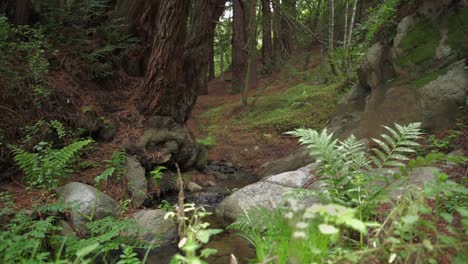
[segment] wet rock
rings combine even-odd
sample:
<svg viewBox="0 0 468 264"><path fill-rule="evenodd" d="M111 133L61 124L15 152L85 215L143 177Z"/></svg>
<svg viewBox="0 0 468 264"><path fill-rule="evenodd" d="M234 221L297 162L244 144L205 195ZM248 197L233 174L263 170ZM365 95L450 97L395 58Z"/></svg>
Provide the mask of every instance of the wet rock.
<svg viewBox="0 0 468 264"><path fill-rule="evenodd" d="M135 158L127 156L126 159L126 175L125 175L127 182L127 187L130 192L132 196L132 201L134 208L140 207L143 203L147 196L147 191L148 185L147 180L145 176L145 169L141 165Z"/></svg>
<svg viewBox="0 0 468 264"><path fill-rule="evenodd" d="M226 193L218 192L211 192L205 191L203 192L199 192L191 194L187 197L189 201L202 206L206 207L210 207L217 204L222 201L222 200L226 195Z"/></svg>
<svg viewBox="0 0 468 264"><path fill-rule="evenodd" d="M215 211L218 216L231 219L235 219L245 212L254 208L263 207L271 209L278 207L285 202L283 195L285 193L293 190L293 188L283 186L268 182L257 182L238 190L223 200L217 207Z"/></svg>
<svg viewBox="0 0 468 264"><path fill-rule="evenodd" d="M119 204L109 196L103 193L91 186L77 182L71 182L62 187L57 190L60 199L68 203L75 203L79 207L71 213L70 222L74 229L80 233L84 234L88 232L86 225L88 220L85 216L90 216L93 214L95 220L101 219L108 216L116 216L119 214L120 208Z"/></svg>
<svg viewBox="0 0 468 264"><path fill-rule="evenodd" d="M137 222L141 229L137 234L139 238L147 242L161 244L168 244L176 241L178 236L176 226L173 220L169 219L165 220L164 217L167 212L159 209L153 210L142 210L135 213L131 216L138 221Z"/></svg>

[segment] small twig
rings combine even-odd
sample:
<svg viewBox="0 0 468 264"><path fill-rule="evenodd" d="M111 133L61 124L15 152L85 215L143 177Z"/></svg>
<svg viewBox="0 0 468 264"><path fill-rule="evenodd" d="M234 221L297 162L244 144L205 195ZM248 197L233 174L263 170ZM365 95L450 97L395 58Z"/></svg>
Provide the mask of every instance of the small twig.
<svg viewBox="0 0 468 264"><path fill-rule="evenodd" d="M184 193L184 186L183 181L178 163L176 162L175 164L177 172L178 177L177 180L177 184L179 189L178 200L178 207L177 214L178 230L179 236L185 236L186 230L185 218L184 207L185 194Z"/></svg>

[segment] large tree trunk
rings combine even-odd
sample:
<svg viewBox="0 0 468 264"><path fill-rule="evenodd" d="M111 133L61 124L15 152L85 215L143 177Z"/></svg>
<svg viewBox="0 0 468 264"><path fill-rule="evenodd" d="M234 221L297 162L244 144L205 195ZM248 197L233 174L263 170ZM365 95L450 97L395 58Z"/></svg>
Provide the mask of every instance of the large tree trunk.
<svg viewBox="0 0 468 264"><path fill-rule="evenodd" d="M263 17L262 30L263 35L262 36L262 58L265 72L270 72L271 68L272 58L272 40L271 35L272 31L272 20L270 2L269 0L262 0L262 13Z"/></svg>
<svg viewBox="0 0 468 264"><path fill-rule="evenodd" d="M245 52L247 41L246 31L245 14L244 4L242 0L233 0L233 26L232 49L232 84L230 92L231 94L235 94L240 93L241 89L245 84L247 64L247 58Z"/></svg>
<svg viewBox="0 0 468 264"><path fill-rule="evenodd" d="M2 0L0 3L0 14L4 14L11 22L17 25L24 25L29 24L32 14L32 5L30 0Z"/></svg>
<svg viewBox="0 0 468 264"><path fill-rule="evenodd" d="M144 82L139 91L139 108L142 113L147 116L160 115L167 116L171 116L178 122L184 122L187 116L186 106L186 96L191 97L191 94L184 90L179 89L178 83L184 80L180 80L180 74L182 71L184 46L187 28L188 11L190 4L190 0L172 0L170 1L161 1L159 5L157 18L153 23L151 28L156 29L153 40L152 49Z"/></svg>

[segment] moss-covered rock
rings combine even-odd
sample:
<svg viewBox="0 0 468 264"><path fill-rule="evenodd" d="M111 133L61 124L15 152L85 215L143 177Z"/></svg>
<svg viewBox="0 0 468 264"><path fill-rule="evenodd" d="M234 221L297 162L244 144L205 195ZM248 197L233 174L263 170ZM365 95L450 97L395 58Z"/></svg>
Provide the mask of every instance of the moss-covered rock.
<svg viewBox="0 0 468 264"><path fill-rule="evenodd" d="M419 65L433 58L436 50L439 45L439 42L441 38L440 33L438 30L430 20L426 18L419 18L414 25L409 28L399 43L398 48L402 50L402 55L398 59L398 63L405 66L415 65Z"/></svg>
<svg viewBox="0 0 468 264"><path fill-rule="evenodd" d="M458 9L454 9L450 11L446 22L448 30L446 42L451 48L463 52L468 52L468 7Z"/></svg>

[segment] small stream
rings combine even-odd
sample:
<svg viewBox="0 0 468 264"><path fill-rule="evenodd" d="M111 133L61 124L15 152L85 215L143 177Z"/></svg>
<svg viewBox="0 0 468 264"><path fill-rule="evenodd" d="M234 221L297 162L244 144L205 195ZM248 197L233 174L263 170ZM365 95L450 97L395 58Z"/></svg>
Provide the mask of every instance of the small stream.
<svg viewBox="0 0 468 264"><path fill-rule="evenodd" d="M192 202L214 213L214 208L227 196L234 190L255 182L259 180L257 176L251 173L221 164L211 164L207 166L207 170L215 175L217 179L215 186L204 187L201 192L191 193L187 193L186 202ZM217 217L213 214L212 216L206 218L206 221L210 223L212 228L220 228L225 231L218 235L214 236L205 247L217 249L218 253L208 258L207 262L211 264L226 264L230 263L231 254L235 254L239 264L248 263L248 260L255 257L255 250L246 240L239 236L232 230L226 230L226 228L231 222L221 218ZM147 264L164 264L169 263L172 256L178 252L177 244L173 244L157 248L149 253Z"/></svg>

